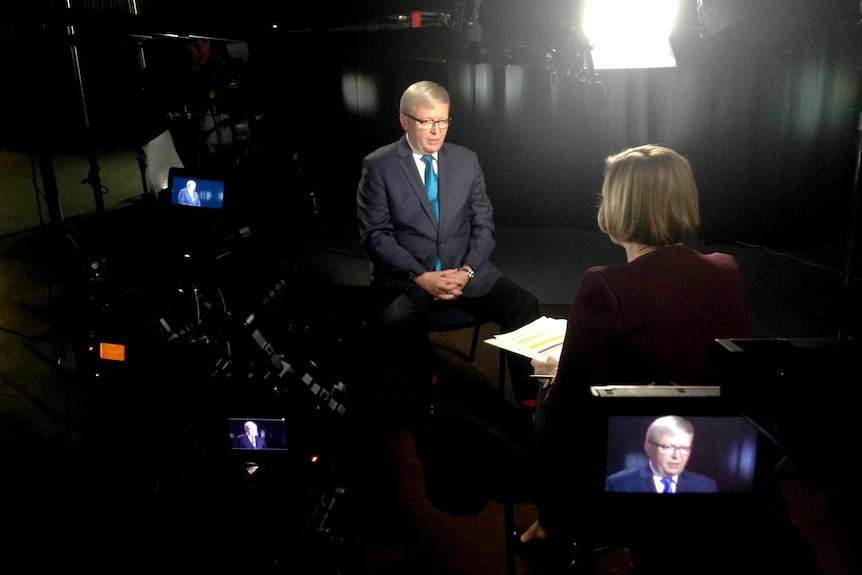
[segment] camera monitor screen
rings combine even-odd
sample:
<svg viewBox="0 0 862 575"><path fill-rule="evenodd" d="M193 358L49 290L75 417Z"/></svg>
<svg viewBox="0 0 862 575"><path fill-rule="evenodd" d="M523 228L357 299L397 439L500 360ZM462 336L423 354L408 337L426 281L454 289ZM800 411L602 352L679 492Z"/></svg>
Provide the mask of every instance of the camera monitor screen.
<svg viewBox="0 0 862 575"><path fill-rule="evenodd" d="M650 386L599 386L591 389L589 423L594 435L577 450L591 449L592 484L583 507L587 508L589 532L615 546L625 546L651 573L699 562L696 568L681 571L727 573L738 571L740 565L759 565L749 572L768 572L776 554L785 555L788 541L794 541L793 528L787 520L776 470L780 468L784 453L716 387L657 384Z"/></svg>
<svg viewBox="0 0 862 575"><path fill-rule="evenodd" d="M239 451L285 451L289 449L286 419L282 418L229 417L228 422L228 433L231 449Z"/></svg>
<svg viewBox="0 0 862 575"><path fill-rule="evenodd" d="M741 416L723 415L719 416L690 414L683 412L672 414L661 412L639 415L612 415L608 417L605 477L605 490L620 492L647 492L660 493L664 486L655 482L652 471L667 471L674 476L670 489L677 493L707 493L752 492L757 456L758 431ZM668 441L660 439L654 443L647 439L646 431L654 421L658 427L664 421L673 429L680 417L693 427L694 435L679 442L686 434L658 434L658 438L674 438Z"/></svg>
<svg viewBox="0 0 862 575"><path fill-rule="evenodd" d="M597 454L594 488L608 494L623 493L750 494L759 491L770 449L753 423L722 400L719 389L710 387L688 388L677 386L631 386L627 388L593 387L593 395L598 404L596 425L604 440L602 452ZM671 482L666 487L660 480L666 476Z"/></svg>
<svg viewBox="0 0 862 575"><path fill-rule="evenodd" d="M220 210L224 208L226 186L226 182L212 175L198 174L188 170L176 168L172 168L169 172L168 186L170 191L170 204L177 206L183 206L187 208L200 208L204 210Z"/></svg>

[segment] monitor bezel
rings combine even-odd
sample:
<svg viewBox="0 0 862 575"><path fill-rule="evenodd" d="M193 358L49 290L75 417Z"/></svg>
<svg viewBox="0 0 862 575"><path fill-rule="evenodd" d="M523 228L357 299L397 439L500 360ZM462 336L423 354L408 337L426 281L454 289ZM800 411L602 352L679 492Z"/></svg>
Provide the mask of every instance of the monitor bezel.
<svg viewBox="0 0 862 575"><path fill-rule="evenodd" d="M206 214L222 213L226 211L230 204L229 182L220 175L184 168L173 167L169 169L168 180L168 202L173 209ZM220 189L221 199L215 203L208 201L199 207L179 204L177 198L178 193L186 184L189 179L210 184Z"/></svg>
<svg viewBox="0 0 862 575"><path fill-rule="evenodd" d="M287 418L255 415L227 416L227 427L228 447L233 452L253 454L280 452L284 453L291 451L289 426ZM267 447L259 450L253 450L235 447L235 438L243 433L244 425L247 421L254 421L263 432L267 431L261 423L265 424L276 431L270 431L263 436L267 441ZM273 441L267 436L278 434Z"/></svg>

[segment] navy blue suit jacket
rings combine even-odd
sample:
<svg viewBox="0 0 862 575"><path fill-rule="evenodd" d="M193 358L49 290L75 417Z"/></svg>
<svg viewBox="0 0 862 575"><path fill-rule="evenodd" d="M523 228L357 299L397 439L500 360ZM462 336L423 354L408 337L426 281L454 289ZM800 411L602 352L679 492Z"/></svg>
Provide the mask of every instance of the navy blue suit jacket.
<svg viewBox="0 0 862 575"><path fill-rule="evenodd" d="M444 269L457 268L465 261L475 270L475 277L466 284L464 295L468 297L484 296L504 274L488 260L496 244L492 205L486 191L484 176L476 153L460 145L444 143L438 153L438 173L439 223L435 216L405 134L400 140L380 148L365 157L357 195L357 205L360 239L371 261L371 285L401 287L409 285L408 271L417 275L433 269L438 255Z"/></svg>
<svg viewBox="0 0 862 575"><path fill-rule="evenodd" d="M184 188L179 191L178 196L178 203L181 205L199 207L201 206L200 195L196 192L189 192L188 188Z"/></svg>
<svg viewBox="0 0 862 575"><path fill-rule="evenodd" d="M244 433L236 437L235 442L235 447L243 449L253 449L251 442L247 435ZM257 436L255 441L256 445L256 449L266 449L266 442L261 436Z"/></svg>
<svg viewBox="0 0 862 575"><path fill-rule="evenodd" d="M648 464L637 468L625 470L613 474L606 479L605 491L612 492L657 493L653 479L652 470ZM676 493L717 493L717 483L709 477L686 470L677 479L677 488Z"/></svg>

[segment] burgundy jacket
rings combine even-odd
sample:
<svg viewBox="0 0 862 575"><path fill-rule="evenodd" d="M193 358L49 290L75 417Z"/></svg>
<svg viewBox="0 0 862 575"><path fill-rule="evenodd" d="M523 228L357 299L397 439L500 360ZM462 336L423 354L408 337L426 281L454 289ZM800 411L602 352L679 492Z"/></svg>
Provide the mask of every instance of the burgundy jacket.
<svg viewBox="0 0 862 575"><path fill-rule="evenodd" d="M732 256L719 253L703 254L687 246L669 246L641 256L626 264L589 268L582 277L568 317L567 330L556 378L546 397L547 406L578 397L591 385L622 384L643 384L658 381L671 381L681 384L709 383L709 345L716 338L750 338L750 314L740 267Z"/></svg>

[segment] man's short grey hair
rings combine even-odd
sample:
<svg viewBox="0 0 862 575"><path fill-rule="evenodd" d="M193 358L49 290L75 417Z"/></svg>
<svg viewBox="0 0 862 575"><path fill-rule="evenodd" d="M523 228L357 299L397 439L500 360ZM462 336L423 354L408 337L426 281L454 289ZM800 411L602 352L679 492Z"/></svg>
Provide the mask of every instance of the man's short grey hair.
<svg viewBox="0 0 862 575"><path fill-rule="evenodd" d="M432 81L419 81L409 86L404 92L400 100L400 106L399 111L403 114L412 114L414 110L417 106L428 104L450 104L450 97L448 91L440 85Z"/></svg>
<svg viewBox="0 0 862 575"><path fill-rule="evenodd" d="M694 433L693 425L687 420L682 417L674 415L669 415L658 418L651 423L647 430L646 440L649 442L657 442L657 438L664 434L675 434L681 431L693 437Z"/></svg>

